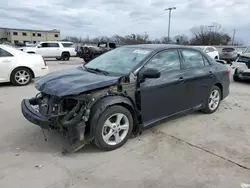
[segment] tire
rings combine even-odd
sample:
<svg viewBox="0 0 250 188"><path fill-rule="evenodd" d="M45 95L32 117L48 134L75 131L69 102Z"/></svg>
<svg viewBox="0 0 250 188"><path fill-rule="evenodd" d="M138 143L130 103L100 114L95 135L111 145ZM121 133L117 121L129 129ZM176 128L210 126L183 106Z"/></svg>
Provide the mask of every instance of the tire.
<svg viewBox="0 0 250 188"><path fill-rule="evenodd" d="M108 107L100 116L96 126L94 137L94 142L97 147L103 150L109 151L114 150L124 145L127 141L131 135L133 127L133 118L129 110L121 106L116 105L114 106ZM120 127L119 124L113 123L118 120L117 119L118 115L120 118L121 116ZM108 125L107 120L111 120L108 122L112 122L112 123L108 124L114 128L111 129ZM107 137L106 141L104 140L105 136ZM118 135L120 139L115 139L118 138Z"/></svg>
<svg viewBox="0 0 250 188"><path fill-rule="evenodd" d="M233 80L236 82L237 82L241 81L238 75L234 74L233 76Z"/></svg>
<svg viewBox="0 0 250 188"><path fill-rule="evenodd" d="M240 80L240 79L238 75L238 69L236 68L233 76L233 80L236 82L239 82Z"/></svg>
<svg viewBox="0 0 250 188"><path fill-rule="evenodd" d="M24 86L29 84L32 80L32 74L30 70L26 68L19 68L15 69L11 74L11 78L10 79L12 84L18 86Z"/></svg>
<svg viewBox="0 0 250 188"><path fill-rule="evenodd" d="M220 104L222 96L221 98L221 92L220 88L214 85L209 93L209 95L208 95L205 103L205 107L202 111L205 113L210 114L215 112L218 108ZM216 94L217 93L218 93L218 97L214 98L214 105L217 105L213 107L213 109L211 105L210 105L212 101L211 100L212 95L213 95L212 93Z"/></svg>
<svg viewBox="0 0 250 188"><path fill-rule="evenodd" d="M59 57L61 58L56 58L56 60L61 60L63 58Z"/></svg>
<svg viewBox="0 0 250 188"><path fill-rule="evenodd" d="M61 58L63 61L68 61L70 58L70 54L67 52L63 52Z"/></svg>

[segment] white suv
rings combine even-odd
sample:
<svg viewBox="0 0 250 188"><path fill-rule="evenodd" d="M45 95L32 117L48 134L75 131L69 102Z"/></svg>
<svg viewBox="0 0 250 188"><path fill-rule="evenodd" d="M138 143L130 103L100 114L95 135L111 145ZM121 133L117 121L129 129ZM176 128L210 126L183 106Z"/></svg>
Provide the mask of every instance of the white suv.
<svg viewBox="0 0 250 188"><path fill-rule="evenodd" d="M76 53L77 55L75 48L72 46L75 45L71 42L61 41L63 42L53 41L47 41L45 42L40 42L31 46L27 47L23 47L19 48L21 50L28 53L32 53L39 54L46 58L55 58L58 60L62 60L67 61L69 60L71 56L76 56Z"/></svg>

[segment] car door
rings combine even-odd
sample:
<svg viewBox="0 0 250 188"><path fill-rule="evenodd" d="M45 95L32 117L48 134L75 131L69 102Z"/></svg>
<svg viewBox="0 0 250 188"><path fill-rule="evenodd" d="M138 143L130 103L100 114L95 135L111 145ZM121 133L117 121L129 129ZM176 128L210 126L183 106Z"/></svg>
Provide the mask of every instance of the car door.
<svg viewBox="0 0 250 188"><path fill-rule="evenodd" d="M59 44L54 42L55 43L48 43L48 47L49 47L48 53L50 57L60 57L61 56Z"/></svg>
<svg viewBox="0 0 250 188"><path fill-rule="evenodd" d="M160 78L154 79L146 79L141 82L139 90L140 94L141 107L142 119L144 126L148 125L166 117L181 111L184 110L183 101L185 98L185 86L183 83L180 59L178 51L174 49L160 52L153 57L144 67L140 72L142 72L148 68L152 68L156 69L161 72Z"/></svg>
<svg viewBox="0 0 250 188"><path fill-rule="evenodd" d="M36 53L42 55L44 57L50 57L51 55L49 53L49 48L48 43L44 42L45 43L41 43L37 46Z"/></svg>
<svg viewBox="0 0 250 188"><path fill-rule="evenodd" d="M0 82L2 82L9 81L10 77L10 74L13 68L16 61L16 59L14 55L4 49L0 47Z"/></svg>
<svg viewBox="0 0 250 188"><path fill-rule="evenodd" d="M213 84L215 78L208 60L207 59L203 54L198 51L190 49L183 49L179 51L181 51L181 55L183 60L183 64L184 74L183 76L186 88L186 92L185 108L189 109L190 108L198 107L203 104Z"/></svg>

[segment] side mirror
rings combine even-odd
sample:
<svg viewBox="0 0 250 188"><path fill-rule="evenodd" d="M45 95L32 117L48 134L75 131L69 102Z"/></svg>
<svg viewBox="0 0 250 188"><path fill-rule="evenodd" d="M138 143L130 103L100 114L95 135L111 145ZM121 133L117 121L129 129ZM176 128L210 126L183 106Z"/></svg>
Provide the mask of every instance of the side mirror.
<svg viewBox="0 0 250 188"><path fill-rule="evenodd" d="M162 75L161 74L157 69L151 68L149 68L145 70L142 74L143 78L158 78Z"/></svg>
<svg viewBox="0 0 250 188"><path fill-rule="evenodd" d="M39 45L38 44L37 48L41 48L43 46Z"/></svg>

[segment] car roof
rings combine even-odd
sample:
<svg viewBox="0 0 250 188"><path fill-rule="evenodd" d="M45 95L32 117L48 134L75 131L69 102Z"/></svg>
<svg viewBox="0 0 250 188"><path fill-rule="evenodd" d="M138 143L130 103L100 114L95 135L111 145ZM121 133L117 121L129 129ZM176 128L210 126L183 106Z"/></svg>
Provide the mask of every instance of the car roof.
<svg viewBox="0 0 250 188"><path fill-rule="evenodd" d="M191 47L193 46L176 45L174 44L139 44L135 45L125 45L121 47L132 47L141 48L155 50L169 49L174 48L180 48L195 49Z"/></svg>

